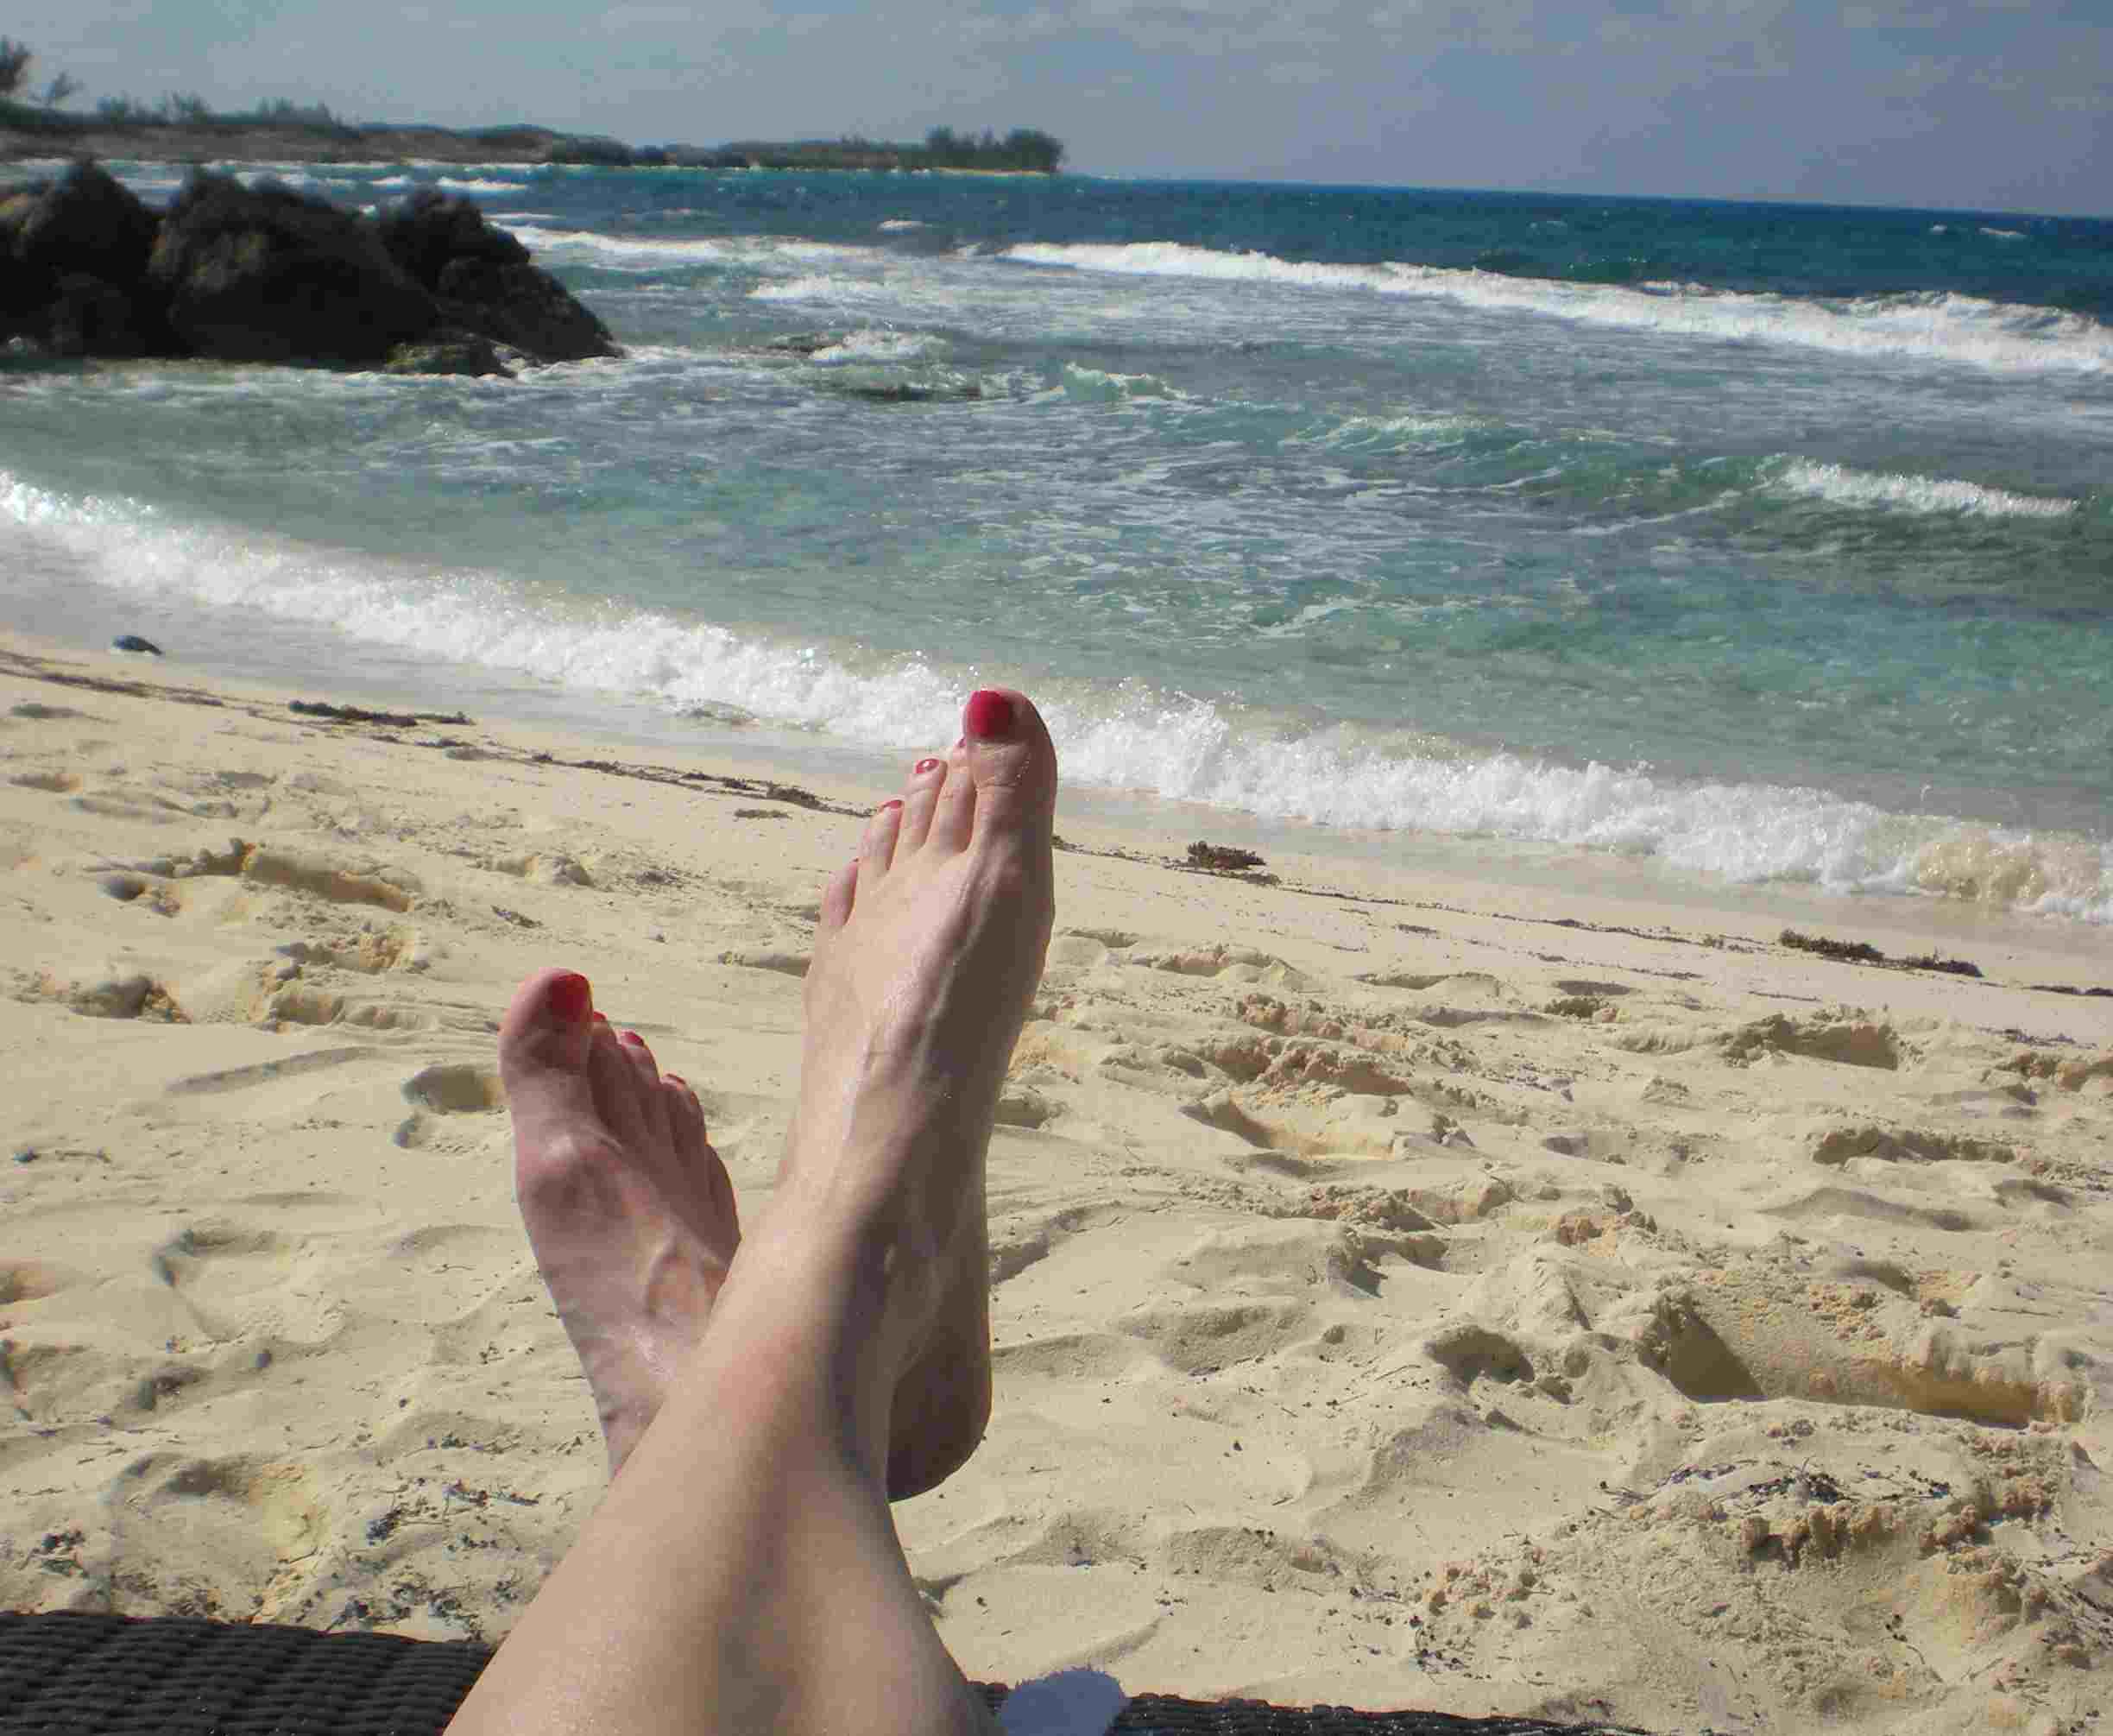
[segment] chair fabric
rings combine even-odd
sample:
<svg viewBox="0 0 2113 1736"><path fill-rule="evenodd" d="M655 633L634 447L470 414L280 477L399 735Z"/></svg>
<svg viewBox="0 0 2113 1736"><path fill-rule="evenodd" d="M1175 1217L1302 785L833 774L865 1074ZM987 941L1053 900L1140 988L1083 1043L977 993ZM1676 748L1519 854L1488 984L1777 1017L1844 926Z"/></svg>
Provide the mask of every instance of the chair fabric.
<svg viewBox="0 0 2113 1736"><path fill-rule="evenodd" d="M420 1641L377 1632L325 1632L286 1626L81 1613L0 1613L0 1732L8 1736L438 1736L492 1654L492 1647L469 1641ZM1370 1712L1329 1706L1295 1708L1245 1701L1200 1701L1145 1693L1130 1700L1111 1728L1138 1736L1643 1736L1618 1726L1554 1723L1523 1718L1465 1718L1429 1712ZM1001 1684L976 1684L994 1710L1010 1690Z"/></svg>

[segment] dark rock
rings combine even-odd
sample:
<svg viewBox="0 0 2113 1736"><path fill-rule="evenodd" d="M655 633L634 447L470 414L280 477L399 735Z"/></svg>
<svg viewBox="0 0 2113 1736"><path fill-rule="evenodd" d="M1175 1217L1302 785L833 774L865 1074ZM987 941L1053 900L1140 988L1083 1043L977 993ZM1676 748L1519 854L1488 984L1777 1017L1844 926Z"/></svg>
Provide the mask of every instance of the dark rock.
<svg viewBox="0 0 2113 1736"><path fill-rule="evenodd" d="M429 291L436 290L443 269L455 259L471 259L498 266L528 263L529 251L515 237L489 224L474 201L464 197L451 198L426 188L383 215L377 224L384 249L402 270Z"/></svg>
<svg viewBox="0 0 2113 1736"><path fill-rule="evenodd" d="M151 258L150 277L168 296L169 325L191 352L227 361L381 363L396 345L426 337L440 322L432 298L391 260L374 224L350 212L274 185L247 188L232 178L200 173L183 189L167 211Z"/></svg>
<svg viewBox="0 0 2113 1736"><path fill-rule="evenodd" d="M506 375L509 360L569 361L622 354L601 321L531 260L519 240L489 224L471 201L424 192L378 222L273 184L249 189L230 176L197 174L160 219L99 167L83 161L63 176L0 199L0 356L199 356L233 361L391 366L400 371Z"/></svg>
<svg viewBox="0 0 2113 1736"><path fill-rule="evenodd" d="M34 191L22 191L0 201L0 332L11 336L28 323L27 316L40 311L47 300L53 285L48 276L35 276L23 270L15 259L15 244L20 229L36 205L39 195Z"/></svg>
<svg viewBox="0 0 2113 1736"><path fill-rule="evenodd" d="M112 641L111 649L117 652L161 656L164 654L158 646L142 637L134 634L122 634Z"/></svg>
<svg viewBox="0 0 2113 1736"><path fill-rule="evenodd" d="M827 331L786 334L768 340L764 347L768 350L810 357L844 342L844 334Z"/></svg>
<svg viewBox="0 0 2113 1736"><path fill-rule="evenodd" d="M602 321L566 291L550 274L529 263L496 264L475 257L453 259L441 270L435 287L448 321L483 333L540 362L574 361L623 354Z"/></svg>
<svg viewBox="0 0 2113 1736"><path fill-rule="evenodd" d="M401 345L392 352L382 370L392 375L417 375L515 377L491 342L478 334L444 330L429 340Z"/></svg>
<svg viewBox="0 0 2113 1736"><path fill-rule="evenodd" d="M0 230L5 230L16 284L54 286L62 275L82 273L129 291L139 286L145 277L156 233L156 218L143 204L99 166L82 161L57 181L41 184L0 205Z"/></svg>
<svg viewBox="0 0 2113 1736"><path fill-rule="evenodd" d="M101 278L74 272L59 278L56 294L41 314L43 346L50 355L66 357L139 357L153 352L146 322L133 297Z"/></svg>
<svg viewBox="0 0 2113 1736"><path fill-rule="evenodd" d="M527 249L514 237L489 224L480 209L468 198L448 198L429 190L415 195L382 218L378 226L384 247L406 273L439 298L449 323L516 349L538 362L570 361L621 354L605 326L549 275L531 264Z"/></svg>

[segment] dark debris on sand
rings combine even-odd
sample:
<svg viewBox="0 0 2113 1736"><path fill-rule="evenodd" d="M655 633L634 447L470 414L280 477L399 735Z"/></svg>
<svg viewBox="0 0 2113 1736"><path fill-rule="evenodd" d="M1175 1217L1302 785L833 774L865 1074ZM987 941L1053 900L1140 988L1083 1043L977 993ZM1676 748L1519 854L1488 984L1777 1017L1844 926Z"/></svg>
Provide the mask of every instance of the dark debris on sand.
<svg viewBox="0 0 2113 1736"><path fill-rule="evenodd" d="M1874 964L1891 969L1930 970L1978 979L1983 974L1977 966L1962 959L1946 959L1935 953L1893 958L1869 943L1840 941L1805 935L1793 929L1784 929L1779 937L1781 944L1839 962Z"/></svg>
<svg viewBox="0 0 2113 1736"><path fill-rule="evenodd" d="M1188 845L1186 855L1189 865L1214 871L1244 871L1265 867L1265 859L1258 854L1243 849L1198 841Z"/></svg>
<svg viewBox="0 0 2113 1736"><path fill-rule="evenodd" d="M287 708L297 715L325 721L408 727L422 723L460 726L470 725L474 721L464 714L396 714L317 701L289 700Z"/></svg>
<svg viewBox="0 0 2113 1736"><path fill-rule="evenodd" d="M1258 854L1244 849L1199 841L1189 844L1184 862L1176 864L1192 870L1239 879L1253 884L1276 886L1279 877L1265 871L1265 859Z"/></svg>

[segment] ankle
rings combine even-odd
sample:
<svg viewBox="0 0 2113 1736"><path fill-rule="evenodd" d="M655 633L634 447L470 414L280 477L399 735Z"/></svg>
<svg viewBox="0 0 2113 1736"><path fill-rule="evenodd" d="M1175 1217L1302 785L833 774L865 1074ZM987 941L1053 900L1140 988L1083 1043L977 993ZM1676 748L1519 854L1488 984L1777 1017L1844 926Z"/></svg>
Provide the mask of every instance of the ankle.
<svg viewBox="0 0 2113 1736"><path fill-rule="evenodd" d="M895 1386L924 1347L941 1293L937 1271L930 1259L905 1253L895 1234L870 1223L823 1222L779 1209L744 1240L690 1365L708 1382L725 1381L738 1369L746 1403L759 1401L750 1382L758 1368L782 1385L771 1402L804 1404L816 1426L824 1424L855 1441L877 1473L884 1468Z"/></svg>

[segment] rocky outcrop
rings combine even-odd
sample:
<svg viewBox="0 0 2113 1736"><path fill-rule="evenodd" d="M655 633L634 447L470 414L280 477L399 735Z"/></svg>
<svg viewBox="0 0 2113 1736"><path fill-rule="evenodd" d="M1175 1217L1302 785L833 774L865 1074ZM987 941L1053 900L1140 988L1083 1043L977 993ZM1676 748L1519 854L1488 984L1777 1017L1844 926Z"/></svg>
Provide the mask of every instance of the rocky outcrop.
<svg viewBox="0 0 2113 1736"><path fill-rule="evenodd" d="M125 288L136 287L145 276L155 237L156 220L140 201L98 165L83 162L52 186L16 196L8 203L16 214L12 228L12 254L18 268L30 275L54 278L66 271L86 274Z"/></svg>
<svg viewBox="0 0 2113 1736"><path fill-rule="evenodd" d="M133 357L148 356L155 347L139 297L102 279L83 273L68 273L57 280L53 294L41 312L45 346L52 355L66 357Z"/></svg>
<svg viewBox="0 0 2113 1736"><path fill-rule="evenodd" d="M230 176L198 174L159 217L98 167L81 162L57 181L30 187L0 204L0 342L20 338L51 355L97 357L159 356L481 374L508 372L495 344L530 362L571 361L622 353L603 325L468 201L426 193L376 220L271 184L248 188Z"/></svg>
<svg viewBox="0 0 2113 1736"><path fill-rule="evenodd" d="M468 198L450 198L428 188L417 193L376 219L381 243L398 266L430 291L437 290L440 275L452 262L473 260L500 266L527 263L529 250L514 237L486 223L479 208Z"/></svg>
<svg viewBox="0 0 2113 1736"><path fill-rule="evenodd" d="M157 228L155 217L107 173L93 164L80 164L59 181L17 193L0 205L0 339L19 333L58 355L139 356L167 347L167 335L155 314L145 280Z"/></svg>
<svg viewBox="0 0 2113 1736"><path fill-rule="evenodd" d="M604 325L546 272L531 264L528 251L514 237L490 226L470 199L447 198L428 190L419 193L380 220L379 232L391 256L434 297L445 323L514 349L539 362L575 361L621 353Z"/></svg>
<svg viewBox="0 0 2113 1736"><path fill-rule="evenodd" d="M516 377L496 347L488 339L472 333L445 331L435 334L432 340L400 345L391 353L382 370L389 374Z"/></svg>
<svg viewBox="0 0 2113 1736"><path fill-rule="evenodd" d="M148 276L165 295L169 323L189 354L228 361L380 363L396 345L426 336L438 322L432 300L398 268L387 252L373 224L328 203L269 185L249 189L231 177L199 174L180 193L162 219Z"/></svg>
<svg viewBox="0 0 2113 1736"><path fill-rule="evenodd" d="M529 264L495 266L472 260L451 262L441 275L438 288L443 312L451 319L542 361L575 361L621 353L603 324L546 271Z"/></svg>

